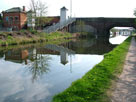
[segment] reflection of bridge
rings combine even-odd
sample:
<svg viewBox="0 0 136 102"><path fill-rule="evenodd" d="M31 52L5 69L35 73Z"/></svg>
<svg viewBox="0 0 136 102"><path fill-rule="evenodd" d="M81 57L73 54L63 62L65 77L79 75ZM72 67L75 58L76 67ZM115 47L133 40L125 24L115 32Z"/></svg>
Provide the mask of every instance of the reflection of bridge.
<svg viewBox="0 0 136 102"><path fill-rule="evenodd" d="M69 54L75 54L75 52L74 51L67 48L62 47L64 46L53 45L49 44L50 45L46 45L45 48L53 50L59 52L65 52Z"/></svg>
<svg viewBox="0 0 136 102"><path fill-rule="evenodd" d="M45 48L55 51L60 52L61 59L61 63L65 65L66 64L68 63L68 54L71 55L71 54L75 54L75 52L67 48L65 48L62 46L53 45L49 44L51 45L46 45Z"/></svg>
<svg viewBox="0 0 136 102"><path fill-rule="evenodd" d="M113 49L116 45L113 45L106 41L104 40L107 40L103 38L101 39L94 39L84 40L73 42L72 41L64 44L62 45L68 47L70 49L71 49L77 53L75 54L85 54L83 55L88 54L93 54L102 55L106 53L107 53Z"/></svg>

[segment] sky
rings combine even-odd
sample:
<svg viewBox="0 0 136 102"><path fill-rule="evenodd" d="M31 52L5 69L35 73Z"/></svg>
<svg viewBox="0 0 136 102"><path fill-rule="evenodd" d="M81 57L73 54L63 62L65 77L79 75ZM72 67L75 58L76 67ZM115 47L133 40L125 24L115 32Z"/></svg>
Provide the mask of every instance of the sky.
<svg viewBox="0 0 136 102"><path fill-rule="evenodd" d="M134 17L133 12L136 7L136 0L72 0L72 16L75 17ZM59 16L60 14L60 8L64 6L68 9L69 9L68 14L69 16L70 14L70 0L40 0L46 3L48 7L48 12L47 16ZM22 7L24 4L28 9L30 1L28 0L0 0L0 12L4 10L6 10L13 7Z"/></svg>

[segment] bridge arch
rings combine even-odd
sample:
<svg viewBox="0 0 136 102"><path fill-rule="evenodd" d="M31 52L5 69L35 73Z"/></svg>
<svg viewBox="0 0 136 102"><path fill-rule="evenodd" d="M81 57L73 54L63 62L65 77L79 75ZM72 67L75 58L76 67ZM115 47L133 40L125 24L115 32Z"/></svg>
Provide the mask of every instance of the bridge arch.
<svg viewBox="0 0 136 102"><path fill-rule="evenodd" d="M96 29L96 33L94 33L98 36L105 37L109 38L110 34L110 29L114 27L131 27L136 28L135 18L110 18L99 17L95 18L76 18L76 21L80 21L79 20L84 22L86 25L90 25L92 27Z"/></svg>

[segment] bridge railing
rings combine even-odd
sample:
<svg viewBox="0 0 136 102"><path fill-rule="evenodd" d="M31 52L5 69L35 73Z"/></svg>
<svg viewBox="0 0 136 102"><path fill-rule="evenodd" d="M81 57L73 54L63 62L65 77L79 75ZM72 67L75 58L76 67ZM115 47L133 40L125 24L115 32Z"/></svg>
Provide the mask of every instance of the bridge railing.
<svg viewBox="0 0 136 102"><path fill-rule="evenodd" d="M54 32L67 26L77 20L75 19L77 18L71 18L63 22L60 22L56 24L44 29L43 31L47 33L49 33Z"/></svg>

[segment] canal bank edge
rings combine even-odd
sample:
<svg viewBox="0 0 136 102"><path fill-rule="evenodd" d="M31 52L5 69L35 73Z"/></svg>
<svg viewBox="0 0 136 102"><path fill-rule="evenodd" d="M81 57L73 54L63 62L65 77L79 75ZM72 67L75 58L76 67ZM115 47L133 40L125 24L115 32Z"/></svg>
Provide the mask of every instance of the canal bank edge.
<svg viewBox="0 0 136 102"><path fill-rule="evenodd" d="M45 42L56 41L56 40L59 41L61 39L65 39L63 40L68 39L74 38L78 37L74 35L76 34L72 34L67 32L54 32L50 34L42 33L43 32L32 31L34 32L27 31L23 30L25 31L13 32L0 32L0 46L16 45L19 45L31 43Z"/></svg>
<svg viewBox="0 0 136 102"><path fill-rule="evenodd" d="M55 96L54 95L53 102L110 102L110 99L108 93L107 93L110 89L113 83L112 82L112 81L117 79L117 75L118 75L122 72L124 61L130 45L131 37L130 37L121 44L115 48L110 52L104 55L104 60L95 66L94 67L93 69L88 72L80 79L72 83L72 85L67 89L61 93Z"/></svg>

